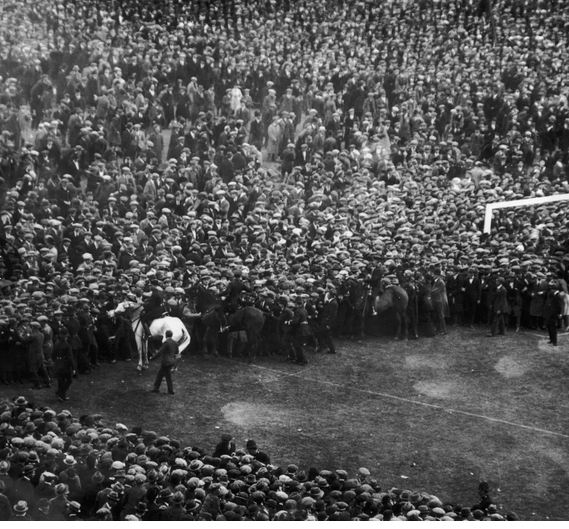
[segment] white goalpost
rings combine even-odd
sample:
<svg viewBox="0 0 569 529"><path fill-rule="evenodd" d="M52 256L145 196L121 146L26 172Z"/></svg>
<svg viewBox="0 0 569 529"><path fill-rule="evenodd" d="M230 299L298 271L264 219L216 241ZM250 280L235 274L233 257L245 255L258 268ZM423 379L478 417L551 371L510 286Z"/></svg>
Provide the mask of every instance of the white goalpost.
<svg viewBox="0 0 569 529"><path fill-rule="evenodd" d="M561 201L569 201L569 194L558 194L560 195L555 195L516 200L512 201L506 201L491 203L486 205L484 227L484 233L490 233L493 215L493 211L497 209L501 209L522 206L528 206Z"/></svg>

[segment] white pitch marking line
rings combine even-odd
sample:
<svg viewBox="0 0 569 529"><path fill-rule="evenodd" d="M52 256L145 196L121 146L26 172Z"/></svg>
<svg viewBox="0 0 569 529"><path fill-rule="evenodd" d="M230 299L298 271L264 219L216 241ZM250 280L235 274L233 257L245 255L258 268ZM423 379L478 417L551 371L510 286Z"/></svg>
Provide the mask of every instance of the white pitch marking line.
<svg viewBox="0 0 569 529"><path fill-rule="evenodd" d="M523 331L518 334L532 335L543 339L549 338L550 337L546 334L540 334L533 332L527 331ZM569 333L565 332L558 332L558 338L564 336L568 335Z"/></svg>
<svg viewBox="0 0 569 529"><path fill-rule="evenodd" d="M277 376L277 377L270 380L265 381L263 382L270 383L271 383L281 379L293 376L297 376L311 369L313 367L311 366L297 372L285 374L281 376ZM257 367L261 367L259 366L253 363L253 366ZM301 378L303 377L298 377Z"/></svg>
<svg viewBox="0 0 569 529"><path fill-rule="evenodd" d="M528 430L547 434L569 439L569 435L529 426L473 413L454 409L401 397L379 392L375 392L370 390L355 388L350 388L351 390L368 394L374 396L386 398L410 404L423 406L449 413L454 413L486 420L492 422L509 425ZM346 386L326 381L305 377L297 376L301 373L310 368L308 368L297 373L287 373L255 364L251 364L251 367L255 367L276 373L288 376L296 376L302 380L319 383L338 388L346 389Z"/></svg>

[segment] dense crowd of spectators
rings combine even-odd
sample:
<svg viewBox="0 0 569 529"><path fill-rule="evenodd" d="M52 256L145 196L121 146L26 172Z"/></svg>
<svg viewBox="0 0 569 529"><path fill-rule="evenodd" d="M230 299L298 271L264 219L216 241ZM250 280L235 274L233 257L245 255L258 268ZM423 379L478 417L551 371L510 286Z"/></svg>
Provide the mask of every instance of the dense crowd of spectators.
<svg viewBox="0 0 569 529"><path fill-rule="evenodd" d="M244 277L254 303L318 307L336 295L336 287L352 277L378 292L388 283L401 283L410 295L410 321L430 323L424 328L412 327L411 336L445 334L445 317L458 324L492 323L492 335L508 326L547 327L569 326L567 283L567 210L563 202L496 211L490 235L482 232L487 203L568 193L569 155L568 66L563 54L569 40L566 0L300 1L48 1L40 3L4 1L0 37L0 216L1 222L0 382L13 383L29 377L36 387L52 378L54 337L65 327L74 355L73 371L87 373L104 360L129 359L135 354L125 326L107 313L126 297L149 298L161 291L167 311L181 317L191 304L185 292L197 279L212 292L223 293L236 275ZM434 308L430 302L433 290L443 300Z"/></svg>
<svg viewBox="0 0 569 529"><path fill-rule="evenodd" d="M488 482L479 483L479 501L470 506L443 501L433 494L393 488L385 491L367 468L361 468L352 476L344 470L302 469L293 464L281 466L271 463L269 455L259 449L254 440L248 440L244 449L237 448L231 435L223 434L213 453L194 446L183 447L178 440L136 427L130 428L122 424L106 425L101 415L84 415L77 419L65 410L58 413L50 408L36 406L21 397L0 404L0 520L62 521L67 520L118 521L177 521L188 520L211 521L328 520L332 521L367 520L372 521L409 520L417 521L518 520L514 512L500 513L491 498Z"/></svg>
<svg viewBox="0 0 569 529"><path fill-rule="evenodd" d="M104 359L129 358L135 353L119 339L111 346L105 313L136 288L149 297L151 290L164 289L175 314L183 314L186 287L198 278L212 292L224 292L237 270L247 277L255 298L318 303L349 277L367 282L376 292L387 282L402 283L409 292L411 319L434 321L425 334L445 333L444 316L458 323L492 322L498 282L506 283L509 303L501 308L515 328L547 326L547 290L562 291L561 315L569 317L566 277L566 210L564 202L497 211L490 234L482 233L486 203L567 193L569 125L565 64L561 58L569 27L563 15L566 2L335 2L333 8L320 2L79 2L42 4L7 2L3 10L0 82L3 292L0 326L7 356L1 380L19 379L26 366L19 348L28 348L30 322L56 333L63 322L71 333L84 373ZM446 286L444 309L431 317L430 291L439 277ZM471 277L480 285L466 296L465 282Z"/></svg>

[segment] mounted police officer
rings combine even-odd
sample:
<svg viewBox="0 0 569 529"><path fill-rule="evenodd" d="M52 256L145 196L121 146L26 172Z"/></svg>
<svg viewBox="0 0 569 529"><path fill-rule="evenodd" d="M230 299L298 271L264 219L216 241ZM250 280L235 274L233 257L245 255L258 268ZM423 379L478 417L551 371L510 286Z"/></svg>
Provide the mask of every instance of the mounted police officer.
<svg viewBox="0 0 569 529"><path fill-rule="evenodd" d="M163 290L159 285L154 285L152 289L152 293L148 300L144 305L143 312L141 318L141 322L148 337L150 334L149 326L153 320L161 317L164 312L164 299Z"/></svg>
<svg viewBox="0 0 569 529"><path fill-rule="evenodd" d="M238 269L233 272L233 279L231 280L222 294L225 298L222 306L225 313L232 313L236 311L241 302L241 297L243 292L252 292L251 287L245 284L242 280L242 271Z"/></svg>

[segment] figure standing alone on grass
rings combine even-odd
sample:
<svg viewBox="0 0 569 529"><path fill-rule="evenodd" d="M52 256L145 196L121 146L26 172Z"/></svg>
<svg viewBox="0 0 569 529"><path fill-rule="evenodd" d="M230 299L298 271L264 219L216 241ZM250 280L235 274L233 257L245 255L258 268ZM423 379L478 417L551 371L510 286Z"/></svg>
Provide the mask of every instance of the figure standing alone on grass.
<svg viewBox="0 0 569 529"><path fill-rule="evenodd" d="M173 334L171 330L167 330L165 335L166 340L156 354L149 359L153 360L159 356L162 356L161 365L156 377L153 388L150 392L158 393L163 378L166 378L168 393L172 395L174 394L171 372L176 363L179 353L178 343L172 339Z"/></svg>

